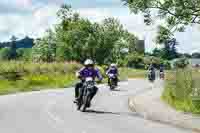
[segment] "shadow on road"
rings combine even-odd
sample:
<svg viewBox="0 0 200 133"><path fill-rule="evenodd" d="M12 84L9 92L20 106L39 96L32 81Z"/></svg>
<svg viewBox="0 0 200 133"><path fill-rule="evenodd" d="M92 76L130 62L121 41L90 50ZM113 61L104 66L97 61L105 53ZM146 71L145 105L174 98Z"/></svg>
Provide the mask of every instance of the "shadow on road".
<svg viewBox="0 0 200 133"><path fill-rule="evenodd" d="M104 111L90 110L85 111L88 113L101 114L109 114L116 115L120 115L120 113L117 113Z"/></svg>
<svg viewBox="0 0 200 133"><path fill-rule="evenodd" d="M128 90L116 89L110 91L117 92L127 92Z"/></svg>
<svg viewBox="0 0 200 133"><path fill-rule="evenodd" d="M136 113L130 112L113 112L103 111L91 110L87 110L86 113L100 114L107 114L121 116L127 116L134 117L143 118L141 119L145 118L141 116L135 112Z"/></svg>

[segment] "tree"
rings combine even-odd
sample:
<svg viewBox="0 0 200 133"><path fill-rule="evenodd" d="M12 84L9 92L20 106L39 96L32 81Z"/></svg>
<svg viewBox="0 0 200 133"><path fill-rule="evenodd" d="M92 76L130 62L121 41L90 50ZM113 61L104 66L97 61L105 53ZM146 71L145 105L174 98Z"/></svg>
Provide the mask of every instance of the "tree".
<svg viewBox="0 0 200 133"><path fill-rule="evenodd" d="M46 33L46 36L41 39L38 39L36 42L35 47L34 45L32 54L33 60L37 61L41 61L50 62L55 61L56 55L56 45L54 41L54 33L50 30L49 29Z"/></svg>
<svg viewBox="0 0 200 133"><path fill-rule="evenodd" d="M32 49L30 48L21 48L17 49L16 53L17 51L17 59L27 61L31 59L32 53Z"/></svg>
<svg viewBox="0 0 200 133"><path fill-rule="evenodd" d="M154 12L155 14L155 9L157 10L156 14L159 18L164 19L168 26L172 27L176 26L175 27L177 30L182 28L181 27L183 26L194 23L196 24L200 24L200 0L156 0L121 0L124 1L127 6L135 13L137 13L141 12L145 15L146 19L152 18L151 17Z"/></svg>
<svg viewBox="0 0 200 133"><path fill-rule="evenodd" d="M128 62L127 64L129 67L140 68L144 68L145 67L144 60L144 56L137 53L131 53L133 54L129 54L127 58Z"/></svg>
<svg viewBox="0 0 200 133"><path fill-rule="evenodd" d="M60 19L59 23L54 27L55 31L49 33L53 33L52 35L48 34L36 42L36 44L33 49L33 56L35 59L39 59L43 61L47 61L50 59L54 59L54 54L57 61L74 61L83 62L86 58L90 58L94 60L99 64L108 64L112 62L118 62L118 60L125 59L126 54L123 53L122 50L126 49L130 52L135 51L135 45L137 38L132 34L125 30L122 25L117 19L113 18L107 18L100 23L93 23L87 19L81 18L79 14L73 11L70 6L66 5L62 5L60 9L57 14L59 19ZM50 44L49 41L47 40L54 40L50 42L55 42L54 45ZM57 52L52 52L55 50Z"/></svg>
<svg viewBox="0 0 200 133"><path fill-rule="evenodd" d="M164 29L159 29L162 31L168 34L168 35L175 32L176 31L180 31L180 32L184 31L185 27L186 26L192 24L200 24L200 0L122 0L129 8L132 12L137 13L135 14L142 13L144 16L144 22L149 25L153 22L151 21L156 19L152 19L152 16L156 16L158 18L162 20L164 20L163 26L166 28ZM160 35L159 40L165 40L165 36L161 36Z"/></svg>
<svg viewBox="0 0 200 133"><path fill-rule="evenodd" d="M178 44L178 43L175 38L173 38L171 39L166 41L164 45L162 58L164 59L171 60L177 58L178 56L177 52L176 47Z"/></svg>
<svg viewBox="0 0 200 133"><path fill-rule="evenodd" d="M10 58L11 48L4 48L0 49L0 60L9 60Z"/></svg>
<svg viewBox="0 0 200 133"><path fill-rule="evenodd" d="M118 41L121 39L123 27L117 19L111 18L106 18L108 19L104 19L100 29L99 30L101 36L100 40L101 38L98 48L96 56L98 56L98 60L102 63L109 63L113 61L115 61L114 56L113 56L116 51L114 49L116 45L119 45ZM105 60L102 60L103 59Z"/></svg>
<svg viewBox="0 0 200 133"><path fill-rule="evenodd" d="M164 41L163 39L163 48L157 49L159 48L155 48L152 53L153 56L161 58L165 60L171 60L179 57L180 56L178 52L177 51L176 46L180 44L175 40L177 39L173 38L172 39L168 39Z"/></svg>
<svg viewBox="0 0 200 133"><path fill-rule="evenodd" d="M17 37L13 36L12 36L10 40L11 40L10 44L11 42L11 49L9 57L9 60L14 59L16 59L17 55L16 49L17 49L16 43L17 39Z"/></svg>
<svg viewBox="0 0 200 133"><path fill-rule="evenodd" d="M192 58L200 58L200 53L196 52L194 53L192 53Z"/></svg>

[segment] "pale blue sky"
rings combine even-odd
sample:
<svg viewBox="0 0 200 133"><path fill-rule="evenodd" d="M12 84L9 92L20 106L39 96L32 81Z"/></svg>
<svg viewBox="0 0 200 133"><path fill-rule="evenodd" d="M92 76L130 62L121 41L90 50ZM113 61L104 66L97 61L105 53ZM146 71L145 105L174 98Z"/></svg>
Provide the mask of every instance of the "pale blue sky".
<svg viewBox="0 0 200 133"><path fill-rule="evenodd" d="M82 17L89 18L92 22L96 21L99 22L103 19L107 17L114 17L119 19L126 29L127 29L131 32L137 35L141 39L145 38L146 42L146 47L148 51L155 47L154 38L155 38L156 28L157 22L155 25L148 27L143 23L143 19L142 15L135 15L130 13L127 7L123 6L123 3L119 0L14 0L10 1L6 0L0 0L0 40L4 41L9 39L11 35L15 35L19 37L24 37L22 36L28 35L32 37L38 37L43 35L44 31L48 28L53 26L56 22L56 12L61 4L64 2L71 5L73 9L80 13ZM194 26L187 28L186 32L182 33L177 33L176 36L180 43L179 50L183 52L187 52L200 51L200 26Z"/></svg>

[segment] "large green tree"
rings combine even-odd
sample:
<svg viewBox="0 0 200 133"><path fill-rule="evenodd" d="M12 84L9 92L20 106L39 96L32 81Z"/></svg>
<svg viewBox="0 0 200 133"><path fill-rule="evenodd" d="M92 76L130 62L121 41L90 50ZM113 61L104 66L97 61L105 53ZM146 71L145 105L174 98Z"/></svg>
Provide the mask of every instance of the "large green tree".
<svg viewBox="0 0 200 133"><path fill-rule="evenodd" d="M81 18L78 13L72 11L71 7L67 5L62 5L60 9L57 14L60 21L55 27L54 31L50 32L45 36L38 41L34 47L33 54L35 58L35 56L39 59L44 60L42 61L47 61L49 57L54 57L58 61L76 61L83 62L86 58L90 58L94 60L99 64L107 64L112 62L116 62L121 59L125 59L125 55L121 51L126 48L130 52L135 50L134 46L137 39L134 35L125 30L118 20L114 18L107 18L102 21L102 23L94 23L85 18ZM47 40L53 40L57 44L52 46L52 44ZM53 46L57 47L56 48L56 53L53 53L54 50L52 50ZM51 55L53 56L46 56Z"/></svg>
<svg viewBox="0 0 200 133"><path fill-rule="evenodd" d="M33 48L32 52L32 56L33 60L38 61L40 61L51 62L56 60L56 45L54 39L55 39L54 37L54 33L50 30L48 30L46 34L43 38L39 39L34 43L36 43Z"/></svg>

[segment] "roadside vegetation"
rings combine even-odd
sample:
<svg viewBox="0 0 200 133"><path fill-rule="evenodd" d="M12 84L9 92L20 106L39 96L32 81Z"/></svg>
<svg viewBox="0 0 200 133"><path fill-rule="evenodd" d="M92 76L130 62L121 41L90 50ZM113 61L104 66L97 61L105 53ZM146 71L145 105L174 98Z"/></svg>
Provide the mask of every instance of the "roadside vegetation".
<svg viewBox="0 0 200 133"><path fill-rule="evenodd" d="M19 92L30 91L35 91L44 89L57 88L62 88L66 87L71 86L73 85L76 79L74 74L76 70L80 69L81 65L75 62L61 63L35 63L29 62L15 61L12 61L8 62L1 62L0 65L0 94L6 94Z"/></svg>
<svg viewBox="0 0 200 133"><path fill-rule="evenodd" d="M191 112L195 114L200 114L200 82L199 84L200 78L200 73L199 69L186 68L182 68L182 69L179 68L174 71L169 72L166 79L165 85L165 89L162 96L162 99L170 105L176 109L180 111L187 112Z"/></svg>
<svg viewBox="0 0 200 133"><path fill-rule="evenodd" d="M0 62L0 95L9 94L20 92L37 91L47 89L59 89L73 86L76 81L78 80L75 76L75 72L80 69L82 65L76 62L62 62L60 63L56 62L50 63L40 62L42 63L36 62L38 63L19 61L3 61L5 62ZM129 78L140 78L144 77L144 71L142 70L128 69L124 67L123 67L119 69L120 73L120 80L126 80ZM105 73L105 70L106 66L97 66L103 75L104 79L104 83L108 82L107 81Z"/></svg>

